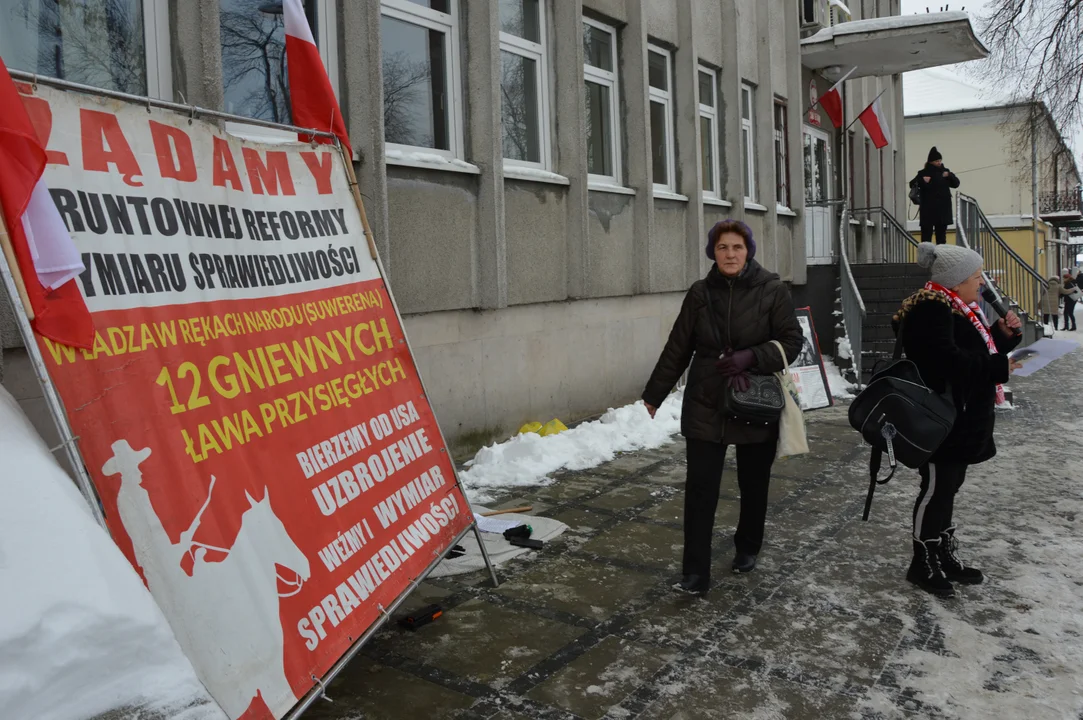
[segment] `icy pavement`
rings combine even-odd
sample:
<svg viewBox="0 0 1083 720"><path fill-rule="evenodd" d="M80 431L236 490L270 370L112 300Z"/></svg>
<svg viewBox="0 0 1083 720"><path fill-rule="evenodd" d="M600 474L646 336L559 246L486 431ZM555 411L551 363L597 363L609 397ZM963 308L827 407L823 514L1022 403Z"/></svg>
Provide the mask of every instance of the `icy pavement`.
<svg viewBox="0 0 1083 720"><path fill-rule="evenodd" d="M446 614L416 632L385 628L327 691L333 702L320 702L305 718L457 718L474 719L677 718L975 718L1072 719L1083 718L1083 420L1083 349L1012 385L1016 409L998 414L999 457L973 471L960 493L956 512L962 556L988 574L984 585L960 588L956 600L940 601L913 589L903 578L910 554L909 528L918 475L910 470L878 490L870 522L860 521L869 455L845 420L845 406L808 414L811 455L775 465L767 538L758 570L746 577L726 574L737 507L733 470L727 469L717 520L714 588L705 599L678 596L667 588L679 569L684 446L678 440L658 449L626 454L588 471L564 471L549 485L497 498L494 507L533 503L536 512L568 523L570 530L542 551L515 561L501 572L502 586L493 590L482 573L424 583L408 607L439 602Z"/></svg>

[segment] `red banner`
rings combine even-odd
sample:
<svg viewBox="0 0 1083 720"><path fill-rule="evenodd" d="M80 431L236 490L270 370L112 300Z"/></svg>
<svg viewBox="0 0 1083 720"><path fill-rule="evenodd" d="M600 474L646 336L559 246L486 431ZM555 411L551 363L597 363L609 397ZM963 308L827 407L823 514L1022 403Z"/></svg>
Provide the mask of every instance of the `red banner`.
<svg viewBox="0 0 1083 720"><path fill-rule="evenodd" d="M97 327L94 348L82 351L40 339L40 348L69 416L116 542L143 577L207 688L231 718L282 717L436 558L472 520L378 266L368 252L340 154L326 146L258 144L239 140L213 125L165 111L42 88L26 100L51 153L45 179L88 268L78 280Z"/></svg>

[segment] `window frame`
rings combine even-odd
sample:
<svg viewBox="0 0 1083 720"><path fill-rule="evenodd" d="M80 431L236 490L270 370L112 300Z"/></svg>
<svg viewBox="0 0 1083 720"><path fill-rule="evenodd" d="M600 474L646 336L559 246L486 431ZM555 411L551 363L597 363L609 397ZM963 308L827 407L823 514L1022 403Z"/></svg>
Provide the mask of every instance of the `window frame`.
<svg viewBox="0 0 1083 720"><path fill-rule="evenodd" d="M583 25L588 25L609 34L612 38L611 46L612 50L611 59L612 71L607 71L593 66L584 61L583 70L583 90L586 91L586 83L590 82L609 88L609 108L611 144L611 160L613 175L588 173L588 183L607 185L623 186L623 175L620 126L620 109L619 56L617 43L619 38L616 27L582 16L581 21Z"/></svg>
<svg viewBox="0 0 1083 720"><path fill-rule="evenodd" d="M448 149L427 147L385 142L386 149L409 153L420 150L426 153L436 154L450 160L463 160L464 147L463 136L460 47L460 23L458 0L447 0L449 12L445 14L406 0L380 0L380 18L387 17L432 31L443 32L446 38L445 77L448 99ZM381 114L383 109L381 100Z"/></svg>
<svg viewBox="0 0 1083 720"><path fill-rule="evenodd" d="M648 119L651 115L649 106L652 102L661 104L664 110L665 126L664 139L666 154L666 183L653 183L653 162L652 166L652 182L654 190L666 193L676 193L675 150L675 141L673 87L674 83L673 68L673 56L670 50L649 42L647 46L648 58ZM649 84L649 62L650 53L654 53L663 57L665 61L665 73L667 89L663 90Z"/></svg>
<svg viewBox="0 0 1083 720"><path fill-rule="evenodd" d="M744 198L747 202L758 203L758 190L756 172L755 113L755 86L743 80L740 86L740 98L739 111L741 122L742 154L747 144L748 148L746 166L743 171L747 173L748 181L744 189ZM748 98L749 118L745 117L744 110L746 93Z"/></svg>
<svg viewBox="0 0 1083 720"><path fill-rule="evenodd" d="M871 192L872 188L871 181L871 151L870 153L871 144L868 138L865 138L863 143L865 166L865 208L872 208L872 199Z"/></svg>
<svg viewBox="0 0 1083 720"><path fill-rule="evenodd" d="M705 178L700 178L703 185L701 192L703 197L721 200L720 175L720 151L719 128L719 92L718 71L699 63L697 70L697 88L699 81L699 73L707 74L710 78L713 95L711 104L704 103L701 95L698 102L698 118L708 120L710 126L711 134L710 138L703 138L701 133L696 133L699 137L701 163L704 143L709 141L711 150L711 169L714 187L708 191L705 182ZM703 125L698 124L697 131Z"/></svg>
<svg viewBox="0 0 1083 720"><path fill-rule="evenodd" d="M336 100L340 97L339 92L339 80L340 58L338 46L338 18L335 0L315 0L317 16L317 27L312 30L314 39L316 39L318 51L330 81ZM235 121L224 121L225 131L232 135L253 141L271 143L297 142L298 138L296 133L263 126L257 126ZM168 2L168 0L150 0L154 2ZM223 95L225 80L223 75ZM294 124L292 115L290 125Z"/></svg>
<svg viewBox="0 0 1083 720"><path fill-rule="evenodd" d="M773 124L773 133L775 146L776 188L775 198L777 206L790 208L791 192L788 144L789 129L788 114L788 104L785 99L776 97L773 106L774 113ZM781 119L781 127L778 125Z"/></svg>
<svg viewBox="0 0 1083 720"><path fill-rule="evenodd" d="M534 42L503 31L499 31L499 53L508 52L535 62L538 98L539 161L531 161L502 158L505 166L522 167L546 170L552 170L552 147L550 125L550 108L549 75L547 51L548 46L547 25L547 0L538 0L539 9L539 42ZM501 146L503 149L503 127L501 127Z"/></svg>
<svg viewBox="0 0 1083 720"><path fill-rule="evenodd" d="M847 184L848 183L846 198L852 211L856 206L855 158L856 146L856 131L850 129L847 134L848 174Z"/></svg>
<svg viewBox="0 0 1083 720"><path fill-rule="evenodd" d="M144 19L144 34L146 61L147 96L173 102L173 82L168 0L142 0Z"/></svg>

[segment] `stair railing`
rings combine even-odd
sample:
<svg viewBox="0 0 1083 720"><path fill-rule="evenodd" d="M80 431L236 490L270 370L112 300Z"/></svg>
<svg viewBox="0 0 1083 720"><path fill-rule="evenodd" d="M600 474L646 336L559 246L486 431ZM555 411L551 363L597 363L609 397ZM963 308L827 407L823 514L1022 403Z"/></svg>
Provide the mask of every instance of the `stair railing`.
<svg viewBox="0 0 1083 720"><path fill-rule="evenodd" d="M916 249L919 243L893 215L884 207L856 208L850 211L851 217L861 220L863 229L873 227L878 230L880 245L879 262L898 264L911 263L916 261Z"/></svg>
<svg viewBox="0 0 1083 720"><path fill-rule="evenodd" d="M958 192L956 225L959 243L978 252L983 258L985 271L1001 294L1033 318L1040 319L1042 300L1049 283L1002 239L982 211L975 198Z"/></svg>
<svg viewBox="0 0 1083 720"><path fill-rule="evenodd" d="M850 223L850 213L847 205L843 203L840 210L839 246L840 250L840 295L843 325L848 342L852 365L858 386L862 384L863 377L862 372L863 349L862 330L867 311L851 269L849 249L853 240L853 229Z"/></svg>

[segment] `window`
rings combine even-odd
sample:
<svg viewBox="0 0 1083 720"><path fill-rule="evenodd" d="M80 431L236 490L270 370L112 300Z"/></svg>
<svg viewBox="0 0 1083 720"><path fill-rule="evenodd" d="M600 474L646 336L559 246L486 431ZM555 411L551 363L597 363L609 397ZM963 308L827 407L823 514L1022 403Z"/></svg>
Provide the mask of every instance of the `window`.
<svg viewBox="0 0 1083 720"><path fill-rule="evenodd" d="M716 95L717 75L714 71L700 66L698 71L699 97L700 147L703 195L720 198L719 169L718 104Z"/></svg>
<svg viewBox="0 0 1083 720"><path fill-rule="evenodd" d="M167 9L155 0L82 0L78 2L49 2L0 2L0 55L10 68L111 90L172 100L172 89Z"/></svg>
<svg viewBox="0 0 1083 720"><path fill-rule="evenodd" d="M790 195L789 190L788 135L787 105L776 101L774 108L774 137L775 153L776 199L777 204L789 208Z"/></svg>
<svg viewBox="0 0 1083 720"><path fill-rule="evenodd" d="M448 157L458 157L461 151L458 109L459 98L458 29L455 0L382 0L381 30L385 139L388 145L428 149Z"/></svg>
<svg viewBox="0 0 1083 720"><path fill-rule="evenodd" d="M501 98L503 157L511 162L546 168L550 166L548 110L548 96L544 4L542 0L500 0Z"/></svg>
<svg viewBox="0 0 1083 720"><path fill-rule="evenodd" d="M226 112L268 121L288 124L292 123L285 44L285 22L281 3L269 3L264 0L220 0L220 31L222 50L224 105ZM337 90L337 52L332 41L337 35L334 28L335 17L332 0L303 0L305 13L333 87Z"/></svg>
<svg viewBox="0 0 1083 720"><path fill-rule="evenodd" d="M616 31L609 26L584 18L583 24L585 59L584 71L587 118L587 160L589 177L596 181L617 184L621 183L619 128Z"/></svg>
<svg viewBox="0 0 1083 720"><path fill-rule="evenodd" d="M675 191L673 114L672 101L671 56L668 51L652 45L648 47L648 70L650 125L652 160L652 178L656 189Z"/></svg>
<svg viewBox="0 0 1083 720"><path fill-rule="evenodd" d="M746 199L756 203L757 199L756 177L755 170L756 165L754 127L754 90L749 84L741 83L741 132L743 163L743 176Z"/></svg>

